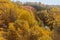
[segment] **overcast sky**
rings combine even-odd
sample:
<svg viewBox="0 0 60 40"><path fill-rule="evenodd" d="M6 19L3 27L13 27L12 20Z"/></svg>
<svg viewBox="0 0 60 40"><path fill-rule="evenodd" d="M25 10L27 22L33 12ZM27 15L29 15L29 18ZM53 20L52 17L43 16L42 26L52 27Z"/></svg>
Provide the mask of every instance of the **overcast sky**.
<svg viewBox="0 0 60 40"><path fill-rule="evenodd" d="M25 2L40 2L44 4L55 5L60 5L60 0L20 0L18 1ZM17 0L13 0L15 1Z"/></svg>

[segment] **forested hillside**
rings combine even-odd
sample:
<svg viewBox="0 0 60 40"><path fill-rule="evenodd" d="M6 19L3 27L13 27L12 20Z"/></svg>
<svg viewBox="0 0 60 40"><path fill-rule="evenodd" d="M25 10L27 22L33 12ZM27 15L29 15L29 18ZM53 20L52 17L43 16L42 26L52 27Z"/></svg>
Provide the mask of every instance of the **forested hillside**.
<svg viewBox="0 0 60 40"><path fill-rule="evenodd" d="M59 36L60 38L60 8L58 7L52 6L54 7L47 7L46 5L42 4L39 2L39 4L31 3L26 3L22 4L22 3L18 1L16 2L14 2L10 0L0 0L0 40L60 40Z"/></svg>

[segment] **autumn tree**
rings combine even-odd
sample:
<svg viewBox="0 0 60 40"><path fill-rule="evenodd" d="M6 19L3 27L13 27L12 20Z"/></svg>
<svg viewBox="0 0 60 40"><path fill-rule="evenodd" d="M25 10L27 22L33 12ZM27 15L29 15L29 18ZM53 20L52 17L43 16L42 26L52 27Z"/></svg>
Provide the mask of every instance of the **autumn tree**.
<svg viewBox="0 0 60 40"><path fill-rule="evenodd" d="M5 40L6 39L6 40L52 40L51 35L52 35L51 31L49 29L45 29L44 27L40 27L38 21L36 19L33 11L30 10L30 11L25 8L24 8L24 6L19 6L17 4L10 1L9 0L7 1L7 0L2 0L2 1L0 1L1 3L0 3L0 26L1 28L0 29L4 31L0 31L2 34L1 35L3 35L3 33L6 34L5 37L2 37L2 39L1 40ZM38 15L38 16L40 19L43 20L44 23L49 22L47 23L48 26L50 24L50 21L51 19L49 19L50 18L49 15L48 16L46 11L41 11L41 15L40 16ZM41 18L43 14L43 18ZM44 13L46 13L44 14ZM45 18L46 17L46 19ZM46 20L44 21L44 20ZM4 29L6 29L4 30ZM7 30L5 31L5 30ZM46 15L45 15L46 14ZM39 21L40 22L40 21ZM51 22L52 23L52 22Z"/></svg>

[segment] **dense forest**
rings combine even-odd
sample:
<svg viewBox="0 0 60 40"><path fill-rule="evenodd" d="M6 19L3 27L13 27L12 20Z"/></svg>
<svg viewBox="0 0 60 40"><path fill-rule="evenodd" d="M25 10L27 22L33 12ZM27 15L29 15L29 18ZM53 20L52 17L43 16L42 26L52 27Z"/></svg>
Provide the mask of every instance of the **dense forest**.
<svg viewBox="0 0 60 40"><path fill-rule="evenodd" d="M41 2L36 3L38 2L29 2L23 3L19 1L13 2L15 1L7 0L0 0L0 40L60 40L59 36L60 38L60 6L58 5L49 5L41 4Z"/></svg>

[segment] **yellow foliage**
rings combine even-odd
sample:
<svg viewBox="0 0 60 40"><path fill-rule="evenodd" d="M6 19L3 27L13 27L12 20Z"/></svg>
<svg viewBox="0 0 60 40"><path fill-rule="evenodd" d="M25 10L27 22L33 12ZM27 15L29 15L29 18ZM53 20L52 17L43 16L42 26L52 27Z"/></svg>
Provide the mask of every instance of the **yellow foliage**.
<svg viewBox="0 0 60 40"><path fill-rule="evenodd" d="M3 32L4 34L7 34L7 40L30 40L31 39L31 40L45 40L46 39L46 40L49 40L51 37L50 35L51 35L51 31L50 30L46 30L44 27L43 28L38 25L38 22L36 21L34 13L31 11L26 10L23 6L22 7L19 7L17 6L18 5L8 0L8 3L7 0L2 0L2 1L0 1L0 2L5 2L0 4L0 26L1 24L5 24L1 26L8 27L8 28L6 28L7 31L5 32L5 31L0 31L0 34L3 35ZM0 37L0 40L4 40L4 38L3 37ZM5 28L2 27L4 30ZM48 16L48 15L45 15L45 16ZM44 12L46 12L46 10ZM40 39L41 37L42 39ZM6 1L6 2L5 1ZM43 11L42 11L43 12ZM5 26L4 25L5 25ZM48 38L47 38L48 37Z"/></svg>
<svg viewBox="0 0 60 40"><path fill-rule="evenodd" d="M11 30L15 30L15 28L14 23L9 23L9 29Z"/></svg>

